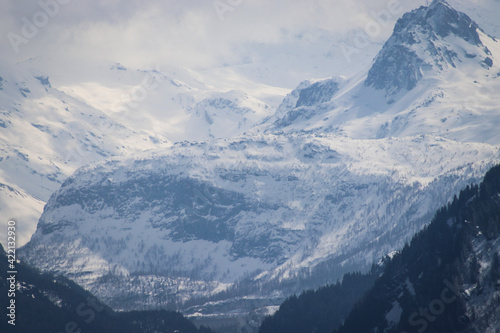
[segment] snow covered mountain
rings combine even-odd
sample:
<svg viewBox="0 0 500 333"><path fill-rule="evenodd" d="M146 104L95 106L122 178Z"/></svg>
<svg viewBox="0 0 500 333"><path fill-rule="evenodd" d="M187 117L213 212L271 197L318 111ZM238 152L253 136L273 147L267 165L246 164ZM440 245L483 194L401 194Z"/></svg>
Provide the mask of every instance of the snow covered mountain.
<svg viewBox="0 0 500 333"><path fill-rule="evenodd" d="M199 130L204 129L209 133L204 133L203 137L218 138L233 137L245 132L271 115L274 111L272 107L253 97L242 91L231 90L231 91L220 93L212 93L210 97L204 98L192 106L188 106L188 112L193 114L188 130L191 133L195 131L195 125ZM205 121L205 126L199 126Z"/></svg>
<svg viewBox="0 0 500 333"><path fill-rule="evenodd" d="M0 150L0 209L6 217L19 219L18 245L24 245L34 232L44 206L50 196L78 167L114 156L126 156L171 145L171 141L181 141L187 138L208 139L212 137L225 137L240 134L273 113L273 108L258 99L243 92L217 92L197 80L195 74L183 71L162 72L156 69L129 69L119 64L110 64L100 72L101 77L78 84L72 84L59 77L58 89L54 87L49 76L36 69L36 59L13 65L3 62L0 66ZM5 235L5 230L1 230L0 235Z"/></svg>
<svg viewBox="0 0 500 333"><path fill-rule="evenodd" d="M27 260L43 269L63 272L94 292L105 292L101 297L114 306L123 305L122 297L138 296L143 305L162 303L154 294L143 296L142 289L157 279L165 288L158 291L176 297L166 301L185 300L196 295L201 283L203 292L213 293L250 274L261 273L260 279L288 278L302 270L308 271L321 261L332 257L347 269L368 264L375 258L391 250L417 231L429 217L428 207L434 207L466 184L477 179L491 161L498 158L498 149L485 144L465 144L429 137L421 137L372 141L313 135L287 136L265 135L204 143L182 143L157 156L146 156L138 160L113 161L81 169L66 181L48 202L34 236L24 250ZM108 274L120 279L107 279Z"/></svg>
<svg viewBox="0 0 500 333"><path fill-rule="evenodd" d="M462 62L464 57L475 58L480 56L484 65L488 68L492 65L488 50L483 44L479 35L478 26L467 15L456 11L444 2L435 1L427 8L408 13L396 24L393 34L380 52L368 74L365 85L384 90L388 96L397 95L400 91L413 89L424 75L424 71L439 71L451 67L456 67L456 62ZM456 47L460 45L461 51Z"/></svg>
<svg viewBox="0 0 500 333"><path fill-rule="evenodd" d="M371 67L352 78L335 78L304 82L286 98L274 116L240 136L196 142L182 142L160 151L130 158L109 160L81 168L52 195L45 208L34 236L22 251L23 258L39 268L61 273L75 280L114 308L127 309L157 306L178 306L193 315L279 304L283 297L300 289L334 281L347 271L364 268L385 254L399 248L428 221L434 212L467 184L478 181L489 167L499 160L500 95L495 93L500 87L500 48L497 41L484 33L464 14L456 11L443 1L434 1L430 6L417 9L399 20L390 39L384 46ZM212 110L235 111L250 120L253 113L266 113L266 106L237 91L195 102L192 113L215 123L219 118L221 130L225 131L225 115ZM215 295L218 301L207 302L194 299ZM247 107L246 102L258 108Z"/></svg>
<svg viewBox="0 0 500 333"><path fill-rule="evenodd" d="M500 93L500 64L498 60L500 45L496 39L482 32L468 16L455 10L443 1L435 1L428 7L422 7L405 15L397 22L393 33L375 59L370 69L350 79L340 78L328 79L314 83L318 96L307 104L291 103L298 94L308 94L309 84L301 85L289 95L278 109L276 127L286 132L307 131L344 134L351 137L369 139L410 136L426 133L458 141L485 142L496 144L500 143L498 101L495 97ZM333 79L337 84L334 90L320 89Z"/></svg>
<svg viewBox="0 0 500 333"><path fill-rule="evenodd" d="M2 83L0 90L0 143L1 147L0 168L0 208L4 216L19 219L18 244L23 245L34 231L44 204L61 183L80 166L112 156L138 152L167 144L167 140L160 135L145 131L135 131L123 125L103 112L52 87L49 76L23 65L9 67L4 62L1 69ZM4 235L5 229L0 234Z"/></svg>

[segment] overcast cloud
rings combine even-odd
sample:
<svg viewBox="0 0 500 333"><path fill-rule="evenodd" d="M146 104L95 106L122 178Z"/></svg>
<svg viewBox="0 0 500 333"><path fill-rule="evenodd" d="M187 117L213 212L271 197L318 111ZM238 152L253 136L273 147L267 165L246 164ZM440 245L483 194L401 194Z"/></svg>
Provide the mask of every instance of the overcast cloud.
<svg viewBox="0 0 500 333"><path fill-rule="evenodd" d="M42 4L57 2L59 8L54 10L56 14L49 18L47 23L43 22L42 7L38 1L2 0L1 21L2 49L9 57L18 61L37 56L65 57L77 61L88 61L110 59L136 66L147 63L168 62L172 64L191 67L203 67L241 56L235 53L241 45L252 43L278 43L297 35L320 29L341 36L354 28L362 28L367 21L374 20L372 13L381 11L392 5L402 12L418 6L418 2L377 0L334 1L318 0L313 1L291 0L228 0L214 1L192 0L185 1L171 0L164 1L156 0L146 2L131 0L67 0L63 1L51 0L41 0ZM9 33L23 37L22 30L26 23L24 18L33 23L38 18L41 26L34 37L26 38L27 42L18 44L19 53L15 53L8 38ZM377 38L385 39L393 26L388 26ZM398 17L390 17L394 22Z"/></svg>
<svg viewBox="0 0 500 333"><path fill-rule="evenodd" d="M371 42L382 43L389 35L396 20L405 12L426 3L426 0L410 1L386 0L354 0L348 1L314 0L310 1L296 0L153 0L149 1L129 0L45 0L38 1L1 0L0 23L2 58L17 62L37 57L62 65L89 65L107 61L119 62L127 66L142 67L157 65L179 66L191 68L206 68L220 64L237 62L251 52L251 45L269 45L292 42L299 36L312 44L321 42L318 30L330 35L330 40L343 40L349 42L357 32L367 30L367 24L372 23L372 29L380 28L380 32L372 30ZM28 21L33 24L39 19L37 32L28 37L22 34ZM58 7L48 6L50 15L45 23L42 3L47 4L57 3ZM475 3L499 3L495 0L468 0ZM398 15L377 16L377 13L388 13L392 11ZM452 0L458 4L465 3L460 0Z"/></svg>

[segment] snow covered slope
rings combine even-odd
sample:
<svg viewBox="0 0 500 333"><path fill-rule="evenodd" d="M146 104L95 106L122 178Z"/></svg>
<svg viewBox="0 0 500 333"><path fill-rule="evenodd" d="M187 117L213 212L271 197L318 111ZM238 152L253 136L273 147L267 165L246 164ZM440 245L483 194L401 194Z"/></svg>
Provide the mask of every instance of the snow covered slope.
<svg viewBox="0 0 500 333"><path fill-rule="evenodd" d="M500 143L500 114L498 110L500 91L500 43L495 39L483 33L469 17L456 11L443 1L434 1L431 5L406 14L397 22L394 32L379 53L370 70L348 80L334 79L342 82L334 92L315 89L317 97L307 105L288 103L293 96L306 93L306 88L301 85L292 93L278 109L275 125L277 130L337 133L357 138L371 139L410 136L426 133L458 141ZM315 83L325 85L332 78Z"/></svg>
<svg viewBox="0 0 500 333"><path fill-rule="evenodd" d="M241 134L274 113L277 97L280 101L287 90L269 86L251 81L228 69L225 73L229 78L220 78L211 73L193 70L173 68L133 69L116 63L102 68L86 80L80 71L74 69L75 80L58 77L57 82L60 89L73 97L102 111L112 118L131 128L139 128L159 134L173 142L188 140L204 140L237 135ZM244 90L234 90L235 85Z"/></svg>
<svg viewBox="0 0 500 333"><path fill-rule="evenodd" d="M112 156L128 154L167 144L167 140L160 135L145 131L138 132L124 126L108 116L103 112L52 87L49 76L23 65L11 66L3 63L0 72L2 76L2 86L0 90L0 144L1 148L0 165L0 178L1 188L0 205L2 213L6 218L14 218L18 220L18 246L27 242L34 231L44 204L65 178L80 166ZM0 235L4 235L5 230L1 230Z"/></svg>
<svg viewBox="0 0 500 333"><path fill-rule="evenodd" d="M428 7L422 7L398 20L394 33L376 58L372 67L352 78L336 78L304 82L286 98L274 116L240 136L197 142L183 142L156 153L125 159L115 159L81 168L56 191L48 202L32 240L23 250L25 260L45 270L57 271L74 279L116 308L141 308L153 306L182 306L182 302L227 291L218 299L249 296L268 299L258 305L276 303L280 297L301 288L336 280L344 272L365 267L381 256L400 247L431 218L432 214L464 186L477 181L491 165L499 160L499 95L493 92L498 88L499 57L498 42L480 31L466 15L457 12L443 1L435 1ZM192 108L192 113L207 119L221 119L220 126L224 130L224 113L233 110L250 118L249 114L266 112L265 105L236 91L203 100ZM473 87L484 88L477 99L463 101ZM229 302L224 306L207 304L221 311L238 310ZM249 113L246 103L258 107ZM382 70L387 65L400 71ZM203 311L193 306L189 311ZM222 116L211 108L222 110Z"/></svg>
<svg viewBox="0 0 500 333"><path fill-rule="evenodd" d="M258 99L239 91L220 92L197 80L195 73L180 70L165 73L156 69L142 70L129 69L119 64L110 64L99 71L99 76L90 81L75 83L68 79L57 77L58 87L54 87L48 75L36 69L37 61L33 60L13 65L3 62L0 66L0 150L0 207L2 214L18 220L18 246L24 245L34 232L44 205L63 180L74 172L78 167L114 156L128 156L150 149L170 146L170 142L184 140L188 138L203 139L240 134L273 113L275 109ZM0 242L4 241L4 230L0 230Z"/></svg>
<svg viewBox="0 0 500 333"><path fill-rule="evenodd" d="M429 209L435 208L466 184L477 179L492 160L499 159L498 149L485 144L464 144L426 136L400 139L361 140L319 135L295 135L285 136L265 135L202 143L177 144L162 154L131 160L112 161L81 169L66 181L48 202L34 236L24 250L25 259L43 269L63 272L116 306L124 305L121 299L132 292L142 306L163 303L154 295L143 295L135 289L151 280L167 285L173 279L176 292L163 302L195 296L200 287L212 293L248 275L266 271L260 278L288 278L301 269L309 270L328 257L342 258L349 267L363 266L405 241L429 219ZM105 279L109 275L127 278L121 291L108 294L116 285L116 279Z"/></svg>

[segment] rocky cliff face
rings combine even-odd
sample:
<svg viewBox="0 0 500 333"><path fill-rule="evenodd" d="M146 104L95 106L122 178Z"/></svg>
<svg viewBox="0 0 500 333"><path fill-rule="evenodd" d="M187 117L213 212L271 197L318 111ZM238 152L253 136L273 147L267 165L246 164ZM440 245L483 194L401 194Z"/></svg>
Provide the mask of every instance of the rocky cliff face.
<svg viewBox="0 0 500 333"><path fill-rule="evenodd" d="M311 135L281 137L267 135L204 143L179 144L157 156L147 156L141 159L112 161L81 169L66 181L48 202L35 234L23 251L25 259L43 269L62 272L97 293L113 306L133 307L181 301L197 295L209 295L226 288L246 276L258 275L260 283L307 273L322 261L329 259L348 268L362 267L402 244L429 219L430 210L443 203L459 188L475 180L490 161L498 158L498 150L488 145L455 143L429 137L370 141ZM141 292L141 287L152 291L158 283L162 286L159 293L169 291L169 296ZM132 293L137 303L124 303L123 298Z"/></svg>

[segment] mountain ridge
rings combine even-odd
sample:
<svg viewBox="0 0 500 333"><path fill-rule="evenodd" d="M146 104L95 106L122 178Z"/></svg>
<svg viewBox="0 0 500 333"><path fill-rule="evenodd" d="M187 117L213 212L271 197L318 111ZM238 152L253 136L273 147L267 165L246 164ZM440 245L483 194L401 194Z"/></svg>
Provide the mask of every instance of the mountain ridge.
<svg viewBox="0 0 500 333"><path fill-rule="evenodd" d="M460 61L460 57L456 52L445 47L436 46L433 42L451 36L456 36L474 46L483 47L486 61L490 52L483 44L478 34L479 26L466 15L453 9L446 1L435 0L427 7L422 7L406 14L396 22L393 34L384 45L368 74L365 85L384 90L388 96L396 95L402 90L412 90L423 76L423 71L433 68L442 69L447 66L456 67L454 61ZM434 56L434 63L430 63L416 53L413 45L426 43L426 50Z"/></svg>
<svg viewBox="0 0 500 333"><path fill-rule="evenodd" d="M438 70L429 74L412 89L389 105L384 92L365 85L363 80L353 81L336 78L303 83L286 98L275 116L238 137L196 142L180 142L164 151L127 159L116 159L81 168L56 191L48 202L32 240L21 251L24 259L46 271L52 269L76 280L111 305L123 309L186 304L200 298L214 297L225 292L240 300L263 299L260 308L272 307L297 289L332 282L348 271L367 267L376 259L394 250L428 222L433 211L446 202L462 187L478 180L488 168L500 159L496 94L488 94L489 99L465 106L453 104L454 88L466 89L478 79L493 90L499 86L497 78L482 76L498 66L494 55L492 68L486 69L478 58L467 58L468 64L442 72ZM497 54L496 41L478 32L492 50ZM456 47L484 51L463 40ZM196 313L203 313L203 303L189 307ZM424 86L423 81L440 79L439 85ZM467 85L450 80L451 75L459 75ZM231 298L216 304L230 307ZM243 307L236 310L243 313L249 309Z"/></svg>
<svg viewBox="0 0 500 333"><path fill-rule="evenodd" d="M295 91L288 95L278 109L274 126L268 127L266 131L285 132L319 132L334 133L356 138L372 139L418 135L423 132L458 141L487 142L498 145L500 138L496 129L500 121L495 103L491 103L500 91L500 70L499 63L500 45L497 40L481 31L477 24L466 15L455 10L445 2L435 1L430 6L418 8L399 19L392 34L383 46L366 74L344 80L336 94L325 94L311 107L294 105L288 102L306 88L299 85ZM441 29L440 33L435 32L432 27L437 24ZM481 127L481 130L467 130L473 126ZM334 78L316 82L325 84Z"/></svg>

